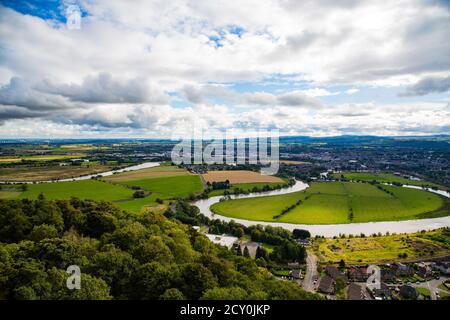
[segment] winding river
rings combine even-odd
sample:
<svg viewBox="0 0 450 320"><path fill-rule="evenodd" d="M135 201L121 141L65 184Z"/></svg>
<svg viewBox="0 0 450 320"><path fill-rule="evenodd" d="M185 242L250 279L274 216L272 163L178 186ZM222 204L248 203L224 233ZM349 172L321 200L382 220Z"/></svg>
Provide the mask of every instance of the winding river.
<svg viewBox="0 0 450 320"><path fill-rule="evenodd" d="M437 218L412 220L373 222L360 223L338 224L330 224L312 225L272 222L256 221L232 218L215 214L209 209L212 205L220 201L223 196L216 196L207 199L195 201L193 204L199 208L201 213L210 218L223 220L227 222L233 220L238 223L248 226L259 224L264 225L278 226L292 231L294 229L307 229L313 236L318 235L328 237L339 236L339 234L350 234L357 235L361 233L368 235L379 232L384 233L388 232L393 233L412 233L423 230L430 230L443 227L450 227L450 216ZM288 188L271 191L255 193L251 193L246 195L230 195L231 199L237 199L286 194L304 190L309 186L305 183L297 180L294 185ZM427 191L439 194L446 197L450 197L449 193L444 191L438 190L427 189ZM422 187L413 186L403 186L409 188L420 189Z"/></svg>
<svg viewBox="0 0 450 320"><path fill-rule="evenodd" d="M412 220L395 221L375 222L340 224L312 225L272 222L256 221L232 218L215 214L209 209L212 205L220 201L223 196L216 196L206 199L197 201L192 204L199 208L201 213L210 218L226 221L234 220L236 222L247 226L259 224L264 225L269 225L282 227L292 231L294 229L306 229L310 231L313 236L320 235L327 237L339 236L339 234L351 234L356 235L361 233L370 234L381 232L382 233L411 233L423 230L429 230L444 227L450 227L450 216L437 218ZM35 182L33 183L45 183L88 180L94 177L99 176L103 177L110 176L116 173L139 170L159 166L160 162L147 162L140 164L116 170L70 178ZM230 199L238 199L287 194L304 190L310 186L306 183L297 180L293 186L277 190L239 195L231 195ZM450 193L440 190L425 189L428 191L439 194L446 197L450 197ZM34 182L0 182L0 183L21 184L29 184ZM418 189L423 189L417 186L404 185L403 187Z"/></svg>

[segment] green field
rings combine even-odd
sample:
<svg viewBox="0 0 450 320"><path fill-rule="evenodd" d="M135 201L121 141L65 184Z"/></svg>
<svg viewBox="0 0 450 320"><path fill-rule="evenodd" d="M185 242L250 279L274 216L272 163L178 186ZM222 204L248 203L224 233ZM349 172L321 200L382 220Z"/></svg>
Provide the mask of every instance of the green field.
<svg viewBox="0 0 450 320"><path fill-rule="evenodd" d="M83 199L113 201L129 199L132 199L133 190L117 185L95 180L83 180L81 181L49 183L34 184L28 185L28 190L20 194L20 198L25 198L36 199L41 192L48 199L69 199L72 197L77 197Z"/></svg>
<svg viewBox="0 0 450 320"><path fill-rule="evenodd" d="M440 229L438 230L408 234L401 234L372 237L361 237L330 239L316 239L313 248L316 254L322 262L330 263L328 262L336 263L343 259L347 264L372 263L381 263L395 261L409 261L417 259L448 255L450 251L450 229ZM406 258L399 258L398 254L406 254Z"/></svg>
<svg viewBox="0 0 450 320"><path fill-rule="evenodd" d="M17 191L0 191L0 199L12 199L16 198L20 196L21 192Z"/></svg>
<svg viewBox="0 0 450 320"><path fill-rule="evenodd" d="M78 153L80 154L62 155L33 155L29 156L13 157L0 157L0 163L12 163L21 162L22 160L29 161L45 161L62 160L86 157L86 154Z"/></svg>
<svg viewBox="0 0 450 320"><path fill-rule="evenodd" d="M22 192L18 191L0 191L0 199L17 198L23 198L36 199L42 192L47 199L69 199L74 196L81 199L102 200L113 202L120 207L131 212L138 212L144 207L153 208L159 210L167 204L162 205L157 203L156 199L166 200L181 197L186 197L191 194L200 193L203 189L203 185L198 175L190 174L186 171L173 166L162 166L154 168L124 173L119 175L114 175L110 180L88 180L64 182L29 184L26 191ZM132 186L137 186L146 191L151 192L147 197L137 199L133 198L133 193Z"/></svg>
<svg viewBox="0 0 450 320"><path fill-rule="evenodd" d="M158 207L156 199L164 200L178 198L183 198L193 194L199 193L203 191L203 185L199 175L190 174L186 170L178 168L177 166L163 165L156 167L114 175L104 179L116 185L128 188L135 186L147 191L151 192L150 196L140 199L134 199L127 201L121 201L117 203L121 208L134 212L138 212L144 207Z"/></svg>
<svg viewBox="0 0 450 320"><path fill-rule="evenodd" d="M286 183L278 183L270 182L272 183L264 182L262 182L258 183L240 183L231 185L231 187L227 189L215 190L210 191L208 194L209 197L223 195L225 190L226 190L231 193L233 192L234 188L238 188L245 192L251 192L253 188L257 187L255 188L261 189L265 186L267 185L271 187L275 187L284 185Z"/></svg>
<svg viewBox="0 0 450 320"><path fill-rule="evenodd" d="M382 173L360 172L343 172L341 173L333 173L332 175L335 179L339 179L343 177L348 180L369 182L376 181L382 183L399 183L409 185L422 186L426 186L440 188L444 188L437 184L428 181L422 180L412 180L405 178L389 173Z"/></svg>
<svg viewBox="0 0 450 320"><path fill-rule="evenodd" d="M430 217L444 216L449 214L449 201L438 195L426 191L390 186L382 186L385 190L393 194L389 194L370 184L345 182L323 182L321 183L313 183L307 190L290 194L275 196L242 199L223 201L215 204L210 208L218 214L230 217L250 220L307 224L331 224L359 222L403 220ZM300 204L290 211L278 218L273 218L285 208L295 204L299 200L303 200Z"/></svg>
<svg viewBox="0 0 450 320"><path fill-rule="evenodd" d="M152 177L144 179L140 179L123 181L117 181L117 184L130 187L135 186L141 187L143 189L159 195L160 199L165 199L190 196L188 195L198 193L203 190L203 185L198 175L182 175L180 176L174 176Z"/></svg>

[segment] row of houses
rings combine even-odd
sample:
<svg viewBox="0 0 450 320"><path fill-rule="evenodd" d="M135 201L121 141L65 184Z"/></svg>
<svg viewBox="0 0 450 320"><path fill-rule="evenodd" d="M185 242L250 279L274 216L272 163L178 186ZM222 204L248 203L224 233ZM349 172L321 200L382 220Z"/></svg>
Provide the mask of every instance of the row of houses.
<svg viewBox="0 0 450 320"><path fill-rule="evenodd" d="M373 286L370 292L375 299L391 299L394 293L408 299L415 299L419 296L417 290L408 284L404 284L400 287L387 285L390 283L404 282L400 279L410 277L417 275L424 280L428 280L442 276L446 276L450 275L450 262L446 261L437 261L433 262L423 262L406 264L402 263L386 264L381 266L380 273L379 285ZM340 279L347 284L347 298L353 300L365 299L364 290L367 281L372 274L372 269L367 266L349 266L344 272L332 265L325 266L325 274L320 280L318 287L319 292L329 295L335 294L335 289L336 281Z"/></svg>

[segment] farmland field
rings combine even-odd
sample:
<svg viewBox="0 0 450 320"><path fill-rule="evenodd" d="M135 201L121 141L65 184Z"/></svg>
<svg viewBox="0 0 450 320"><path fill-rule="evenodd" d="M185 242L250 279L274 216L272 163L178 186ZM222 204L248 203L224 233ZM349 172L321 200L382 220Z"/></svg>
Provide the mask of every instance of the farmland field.
<svg viewBox="0 0 450 320"><path fill-rule="evenodd" d="M427 186L440 188L443 187L429 181L419 180L413 180L405 178L389 173L381 173L359 172L343 172L341 173L334 173L333 176L335 178L341 178L342 176L346 179L356 181L363 181L368 182L375 181L383 183L399 183L403 184L420 186L425 185Z"/></svg>
<svg viewBox="0 0 450 320"><path fill-rule="evenodd" d="M19 190L4 190L0 191L0 199L13 198L23 198L36 199L42 192L47 199L68 199L75 197L82 199L103 200L113 202L121 208L134 212L138 212L144 207L150 208L157 211L166 208L166 204L159 204L155 201L158 199L165 200L180 197L185 197L191 194L198 193L203 190L203 185L199 176L188 173L187 171L174 166L163 166L118 174L104 179L106 180L85 180L77 181L33 184L27 185L27 190L22 192ZM151 193L143 198L134 199L133 194L136 190L132 190L132 186L137 186Z"/></svg>
<svg viewBox="0 0 450 320"><path fill-rule="evenodd" d="M149 168L136 171L125 172L106 177L105 180L112 181L125 181L138 180L144 178L149 178L165 176L174 176L189 175L189 173L184 169L176 167L178 166L163 165L155 167Z"/></svg>
<svg viewBox="0 0 450 320"><path fill-rule="evenodd" d="M22 193L18 191L0 191L0 199L13 199L19 197L19 195Z"/></svg>
<svg viewBox="0 0 450 320"><path fill-rule="evenodd" d="M372 237L373 236L347 238L329 239L321 239L315 240L316 244L314 250L322 262L337 262L342 259L348 264L369 263L379 263L403 260L412 260L431 256L448 255L450 248L450 229L440 229L435 231L421 232L407 235L401 234ZM405 258L399 259L398 255L407 253Z"/></svg>
<svg viewBox="0 0 450 320"><path fill-rule="evenodd" d="M133 190L117 185L95 180L82 180L82 181L47 183L33 184L28 186L28 190L24 192L20 195L20 198L25 198L36 199L41 192L48 199L69 199L72 197L77 197L83 199L115 201L119 200L132 199Z"/></svg>
<svg viewBox="0 0 450 320"><path fill-rule="evenodd" d="M84 175L99 173L111 170L114 167L110 165L102 165L91 163L78 166L35 166L37 167L22 166L6 167L0 169L0 181L40 181L69 178L78 177Z"/></svg>
<svg viewBox="0 0 450 320"><path fill-rule="evenodd" d="M78 153L77 154L63 155L35 155L31 156L11 157L0 157L0 163L13 163L20 162L23 160L21 159L28 161L47 161L60 160L77 158L81 158L86 156L86 154Z"/></svg>
<svg viewBox="0 0 450 320"><path fill-rule="evenodd" d="M338 182L326 182L324 183L312 183L310 188L304 191L283 195L223 201L215 204L210 208L215 212L225 216L250 220L280 222L304 224L333 224L359 222L382 221L403 220L429 217L444 216L449 214L449 201L435 194L420 190L389 186L383 186L384 191L370 184L362 183ZM287 207L295 205L298 200L302 202L280 217L276 217Z"/></svg>
<svg viewBox="0 0 450 320"><path fill-rule="evenodd" d="M225 190L229 192L233 192L233 191L236 187L245 192L251 192L253 188L257 187L255 188L261 189L265 186L268 186L274 188L286 184L285 180L281 183L276 183L272 182L272 183L267 182L253 183L239 183L231 185L230 188L226 189L213 190L208 193L208 196L214 196L223 195Z"/></svg>
<svg viewBox="0 0 450 320"><path fill-rule="evenodd" d="M228 180L231 184L246 183L258 183L263 182L282 183L283 181L281 178L273 176L265 175L260 174L262 173L252 171L242 170L224 170L222 171L210 171L207 173L202 175L203 179L207 182L220 182Z"/></svg>
<svg viewBox="0 0 450 320"><path fill-rule="evenodd" d="M135 171L117 174L104 178L107 181L120 185L131 187L136 186L153 193L152 194L152 198L169 199L179 197L185 197L191 194L199 193L203 191L203 185L199 175L192 174L187 171L176 166L162 165L161 166Z"/></svg>
<svg viewBox="0 0 450 320"><path fill-rule="evenodd" d="M135 186L141 187L143 189L156 194L162 199L166 199L178 197L183 197L203 191L203 186L199 176L197 175L180 175L178 176L168 176L122 181L117 181L118 184L130 187Z"/></svg>

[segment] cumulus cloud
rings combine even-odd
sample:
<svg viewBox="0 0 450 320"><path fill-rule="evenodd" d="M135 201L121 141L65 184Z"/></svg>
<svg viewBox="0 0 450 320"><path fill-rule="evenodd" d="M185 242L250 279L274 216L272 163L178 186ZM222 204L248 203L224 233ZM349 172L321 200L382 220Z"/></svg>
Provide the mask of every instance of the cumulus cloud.
<svg viewBox="0 0 450 320"><path fill-rule="evenodd" d="M0 104L17 106L26 108L32 110L43 111L48 110L59 109L63 107L69 107L70 105L64 97L43 92L37 90L27 81L21 78L13 77L9 83L0 87Z"/></svg>
<svg viewBox="0 0 450 320"><path fill-rule="evenodd" d="M450 76L446 77L427 77L422 79L413 85L407 88L404 92L399 95L403 96L421 96L426 95L430 93L441 93L446 92L450 90Z"/></svg>
<svg viewBox="0 0 450 320"><path fill-rule="evenodd" d="M169 98L164 92L155 86L150 85L146 79L142 77L125 80L120 77L115 78L109 73L102 72L97 75L85 77L81 84L57 84L47 81L36 86L38 90L66 97L73 101L92 103L168 103Z"/></svg>

